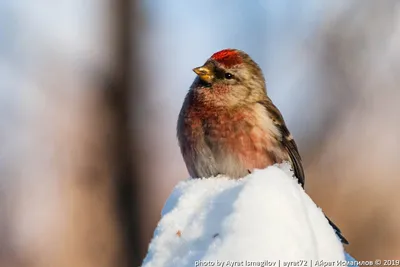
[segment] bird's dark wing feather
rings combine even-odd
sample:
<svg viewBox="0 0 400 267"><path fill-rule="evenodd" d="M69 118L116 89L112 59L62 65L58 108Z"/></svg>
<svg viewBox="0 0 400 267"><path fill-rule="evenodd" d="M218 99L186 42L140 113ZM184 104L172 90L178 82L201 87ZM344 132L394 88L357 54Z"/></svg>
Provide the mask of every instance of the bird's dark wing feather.
<svg viewBox="0 0 400 267"><path fill-rule="evenodd" d="M263 101L258 102L263 105L266 109L273 121L280 131L282 136L282 142L283 146L287 149L289 156L291 160L293 170L295 175L298 179L299 183L304 187L305 177L301 161L301 158L296 144L288 129L287 128L283 118L280 112L277 108L272 102L269 98L268 98ZM331 226L340 240L344 244L350 244L342 234L339 228L326 216L325 216Z"/></svg>
<svg viewBox="0 0 400 267"><path fill-rule="evenodd" d="M265 100L258 102L264 106L278 129L280 130L282 138L281 142L286 149L290 158L292 166L293 171L300 184L304 187L305 177L302 164L300 155L296 144L286 125L284 120L280 112L270 99L265 99Z"/></svg>

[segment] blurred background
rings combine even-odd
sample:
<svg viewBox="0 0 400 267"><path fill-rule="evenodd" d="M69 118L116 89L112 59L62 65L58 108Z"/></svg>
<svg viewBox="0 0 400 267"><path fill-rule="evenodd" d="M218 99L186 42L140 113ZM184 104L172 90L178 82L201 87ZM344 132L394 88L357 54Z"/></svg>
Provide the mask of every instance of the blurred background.
<svg viewBox="0 0 400 267"><path fill-rule="evenodd" d="M371 0L304 1L279 0L238 1L110 0L73 0L45 1L1 0L0 7L0 267L73 266L138 266L145 255L164 202L175 185L188 177L175 137L176 120L184 97L195 75L191 70L203 63L212 53L225 48L239 48L249 53L261 66L266 76L269 95L280 109L299 146L306 172L306 190L313 199L340 228L351 244L346 248L357 260L400 259L400 167L400 50L400 2L396 0L377 1Z"/></svg>

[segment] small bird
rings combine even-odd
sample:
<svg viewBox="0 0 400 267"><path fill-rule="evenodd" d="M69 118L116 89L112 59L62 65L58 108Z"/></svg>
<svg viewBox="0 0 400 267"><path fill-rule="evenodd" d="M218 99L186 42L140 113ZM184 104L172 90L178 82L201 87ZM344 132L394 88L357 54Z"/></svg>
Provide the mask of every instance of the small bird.
<svg viewBox="0 0 400 267"><path fill-rule="evenodd" d="M197 75L186 96L177 123L177 135L182 155L191 178L210 177L222 174L235 179L243 178L255 169L262 169L277 163L290 162L295 176L304 188L305 177L298 148L284 121L280 112L268 96L264 76L260 67L245 52L235 49L225 49L215 53L206 61L204 65L193 69ZM347 240L342 235L340 230L327 218L329 222L342 242L348 244Z"/></svg>

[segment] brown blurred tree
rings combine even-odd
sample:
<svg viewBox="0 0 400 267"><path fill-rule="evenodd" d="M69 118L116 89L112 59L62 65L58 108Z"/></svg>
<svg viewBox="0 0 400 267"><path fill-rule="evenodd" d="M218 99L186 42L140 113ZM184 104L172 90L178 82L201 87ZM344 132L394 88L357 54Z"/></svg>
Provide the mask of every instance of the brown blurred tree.
<svg viewBox="0 0 400 267"><path fill-rule="evenodd" d="M24 82L18 89L25 98L18 100L16 109L21 119L12 123L9 136L2 133L3 151L16 156L1 162L0 199L4 200L0 204L0 267L66 266L93 267L138 266L141 261L138 236L139 230L138 172L139 160L131 155L138 155L135 137L135 120L131 117L136 111L135 101L140 101L139 92L141 88L139 80L140 74L131 67L137 60L134 41L138 29L136 1L123 0L113 1L103 0L97 4L103 7L104 14L96 14L103 20L100 34L103 40L89 51L102 51L107 55L81 57L75 50L67 51L69 46L60 46L52 37L54 32L43 34L52 49L38 47L41 61L27 51L28 63L34 70L33 75L17 67L16 71ZM21 89L28 86L31 97L26 97ZM40 37L34 36L33 45Z"/></svg>

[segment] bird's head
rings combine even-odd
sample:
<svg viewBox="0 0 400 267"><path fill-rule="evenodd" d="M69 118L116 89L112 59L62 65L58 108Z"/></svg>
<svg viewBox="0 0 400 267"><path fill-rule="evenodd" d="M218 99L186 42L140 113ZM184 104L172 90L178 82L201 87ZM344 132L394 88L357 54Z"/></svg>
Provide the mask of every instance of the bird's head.
<svg viewBox="0 0 400 267"><path fill-rule="evenodd" d="M266 96L266 89L264 77L260 68L245 52L234 49L225 49L215 53L202 66L192 69L198 76L195 80L191 88L199 94L206 101L214 105L233 106L255 102Z"/></svg>

